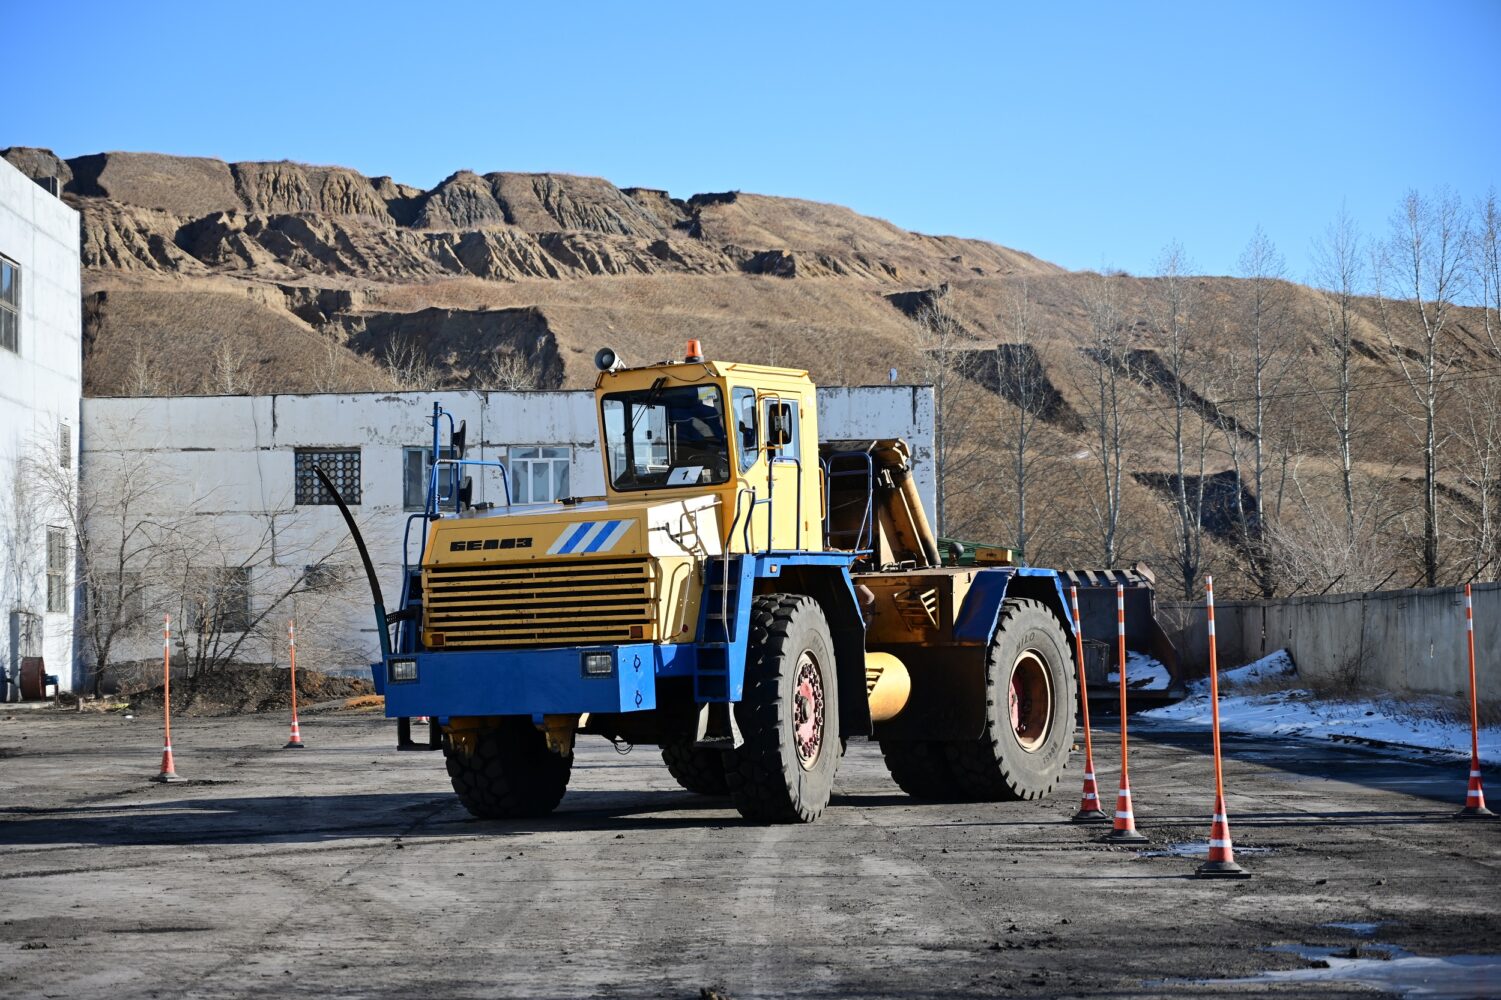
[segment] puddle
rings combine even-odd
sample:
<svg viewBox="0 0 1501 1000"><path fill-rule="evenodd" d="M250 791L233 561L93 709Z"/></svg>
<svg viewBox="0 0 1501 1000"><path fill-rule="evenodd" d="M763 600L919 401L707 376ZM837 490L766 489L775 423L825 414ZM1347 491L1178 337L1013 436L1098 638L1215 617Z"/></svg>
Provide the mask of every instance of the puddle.
<svg viewBox="0 0 1501 1000"><path fill-rule="evenodd" d="M1207 842L1187 842L1166 845L1160 849L1141 851L1137 852L1138 857L1207 857L1209 846ZM1255 856L1271 854L1275 852L1270 848L1246 847L1236 846L1233 850L1235 855Z"/></svg>
<svg viewBox="0 0 1501 1000"><path fill-rule="evenodd" d="M1280 946L1269 950L1297 955L1317 963L1317 967L1280 971L1269 971L1250 978L1203 981L1224 984L1313 983L1324 982L1352 983L1408 998L1430 998L1434 1000L1467 1000L1474 997L1495 996L1501 993L1501 955L1461 955L1442 957L1418 956L1398 947L1373 942L1341 947ZM1374 927L1369 924L1327 924L1332 927Z"/></svg>
<svg viewBox="0 0 1501 1000"><path fill-rule="evenodd" d="M1325 928L1341 930L1363 937L1371 937L1382 926L1382 922L1328 922L1318 926Z"/></svg>

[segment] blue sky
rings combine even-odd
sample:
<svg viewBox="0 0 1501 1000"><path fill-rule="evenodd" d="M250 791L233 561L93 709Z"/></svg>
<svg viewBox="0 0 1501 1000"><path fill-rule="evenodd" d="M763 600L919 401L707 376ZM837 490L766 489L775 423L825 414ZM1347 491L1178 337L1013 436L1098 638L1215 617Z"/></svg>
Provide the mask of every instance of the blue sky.
<svg viewBox="0 0 1501 1000"><path fill-rule="evenodd" d="M1448 185L1473 200L1501 179L1501 2L1162 4L978 4L328 3L7 4L4 75L10 96L0 117L0 144L49 146L64 156L118 149L338 164L428 187L455 170L551 170L603 176L619 184L668 188L674 195L736 189L840 203L919 231L986 238L1074 268L1113 266L1148 274L1165 243L1178 239L1200 271L1233 274L1240 251L1259 224L1286 254L1291 277L1307 275L1310 243L1343 204L1366 229L1382 229L1403 191Z"/></svg>

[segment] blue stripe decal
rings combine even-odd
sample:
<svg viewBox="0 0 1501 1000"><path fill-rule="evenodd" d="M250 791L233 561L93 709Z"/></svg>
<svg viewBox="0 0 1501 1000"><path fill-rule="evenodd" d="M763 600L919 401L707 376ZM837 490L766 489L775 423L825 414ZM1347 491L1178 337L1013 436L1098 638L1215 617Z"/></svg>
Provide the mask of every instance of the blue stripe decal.
<svg viewBox="0 0 1501 1000"><path fill-rule="evenodd" d="M584 535L598 522L586 522L577 526L559 550L559 554L571 554L573 547L579 543Z"/></svg>
<svg viewBox="0 0 1501 1000"><path fill-rule="evenodd" d="M607 522L590 544L583 549L581 554L588 554L596 551L609 539L611 534L622 522L618 520Z"/></svg>

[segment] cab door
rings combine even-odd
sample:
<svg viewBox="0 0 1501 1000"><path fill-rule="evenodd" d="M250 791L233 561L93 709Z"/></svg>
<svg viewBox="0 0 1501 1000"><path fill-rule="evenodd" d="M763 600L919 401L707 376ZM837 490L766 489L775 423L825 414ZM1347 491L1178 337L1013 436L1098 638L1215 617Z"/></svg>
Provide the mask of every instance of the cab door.
<svg viewBox="0 0 1501 1000"><path fill-rule="evenodd" d="M817 476L816 457L811 471L806 467L801 442L800 402L797 396L782 397L774 393L762 393L760 414L762 418L764 449L768 477L767 504L771 548L797 550L803 548L799 527L811 514L803 508L804 485L810 475Z"/></svg>
<svg viewBox="0 0 1501 1000"><path fill-rule="evenodd" d="M765 501L768 495L768 472L763 433L765 424L757 391L749 387L734 387L731 391L731 408L735 430L737 472L738 478L737 495L732 505L731 535L727 545L731 551L761 551L769 547L769 508Z"/></svg>

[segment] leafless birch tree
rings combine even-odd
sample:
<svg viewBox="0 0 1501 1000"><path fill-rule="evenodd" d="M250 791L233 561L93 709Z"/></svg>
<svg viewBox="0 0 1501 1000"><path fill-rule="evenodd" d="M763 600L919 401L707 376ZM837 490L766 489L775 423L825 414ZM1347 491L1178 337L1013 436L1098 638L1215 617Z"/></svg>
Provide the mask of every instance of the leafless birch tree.
<svg viewBox="0 0 1501 1000"><path fill-rule="evenodd" d="M1208 457L1212 427L1199 411L1191 384L1207 375L1209 370L1199 363L1197 299L1189 266L1180 244L1169 244L1159 259L1154 325L1161 339L1162 386L1168 397L1167 420L1174 465L1169 485L1176 530L1173 556L1186 600L1194 598L1198 579L1203 570Z"/></svg>
<svg viewBox="0 0 1501 1000"><path fill-rule="evenodd" d="M1119 296L1118 279L1093 274L1084 281L1080 301L1088 320L1088 339L1083 350L1093 363L1085 368L1084 381L1076 387L1087 408L1084 416L1099 479L1086 483L1083 492L1094 515L1102 566L1113 569L1119 560L1119 544L1126 448L1126 415L1130 385L1130 357Z"/></svg>
<svg viewBox="0 0 1501 1000"><path fill-rule="evenodd" d="M1377 273L1377 291L1388 345L1416 405L1423 460L1423 507L1422 552L1423 579L1429 587L1438 585L1440 566L1438 452L1440 443L1439 408L1453 360L1451 323L1457 298L1464 293L1467 276L1467 215L1459 197L1446 189L1430 199L1413 190L1405 196L1395 214ZM1399 340L1398 331L1418 345L1415 351Z"/></svg>
<svg viewBox="0 0 1501 1000"><path fill-rule="evenodd" d="M1221 429L1237 480L1235 500L1230 511L1239 547L1246 563L1247 577L1265 599L1276 596L1279 580L1278 563L1270 551L1276 535L1268 529L1280 510L1281 484L1268 467L1272 451L1279 451L1283 461L1290 455L1285 433L1279 447L1270 441L1271 413L1295 360L1289 342L1287 290L1283 257L1259 226L1240 258L1240 299L1236 307L1240 338L1224 338L1233 345L1227 353L1226 386L1238 402L1225 410L1234 419L1222 422Z"/></svg>
<svg viewBox="0 0 1501 1000"><path fill-rule="evenodd" d="M990 478L992 454L989 438L980 427L975 386L969 375L979 344L970 337L957 317L939 301L920 310L916 326L920 380L933 386L936 414L935 453L936 507L933 527L940 536L954 533L953 505L957 499L982 489Z"/></svg>
<svg viewBox="0 0 1501 1000"><path fill-rule="evenodd" d="M1034 441L1037 426L1047 406L1046 379L1037 348L1033 305L1028 288L1024 282L1007 294L1001 325L1009 340L996 348L997 389L1002 398L1001 406L1003 442L1009 453L1015 509L1013 544L1018 554L1025 560L1033 534L1028 519L1029 487L1039 460Z"/></svg>
<svg viewBox="0 0 1501 1000"><path fill-rule="evenodd" d="M1356 543L1357 520L1354 471L1355 414L1352 395L1354 382L1356 300L1366 276L1363 237L1350 215L1343 208L1314 247L1315 268L1314 283L1319 292L1325 345L1332 351L1331 373L1334 379L1331 391L1315 393L1313 397L1332 429L1339 468L1343 514L1342 536L1347 549L1353 550Z"/></svg>

